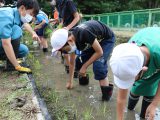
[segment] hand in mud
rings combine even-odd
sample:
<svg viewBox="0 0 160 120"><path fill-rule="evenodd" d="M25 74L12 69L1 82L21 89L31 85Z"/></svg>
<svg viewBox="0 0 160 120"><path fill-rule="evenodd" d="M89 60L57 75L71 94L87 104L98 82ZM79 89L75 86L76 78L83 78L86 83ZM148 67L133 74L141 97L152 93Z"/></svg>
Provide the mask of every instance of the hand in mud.
<svg viewBox="0 0 160 120"><path fill-rule="evenodd" d="M68 89L72 89L73 87L73 83L69 82L67 82L66 87Z"/></svg>
<svg viewBox="0 0 160 120"><path fill-rule="evenodd" d="M40 39L36 33L34 32L32 35L32 39L38 41L38 43L41 43Z"/></svg>
<svg viewBox="0 0 160 120"><path fill-rule="evenodd" d="M154 120L155 115L156 111L156 106L151 103L148 107L146 111L145 119L148 120Z"/></svg>
<svg viewBox="0 0 160 120"><path fill-rule="evenodd" d="M86 77L86 67L83 65L80 70L79 73L79 75L84 77L85 75Z"/></svg>

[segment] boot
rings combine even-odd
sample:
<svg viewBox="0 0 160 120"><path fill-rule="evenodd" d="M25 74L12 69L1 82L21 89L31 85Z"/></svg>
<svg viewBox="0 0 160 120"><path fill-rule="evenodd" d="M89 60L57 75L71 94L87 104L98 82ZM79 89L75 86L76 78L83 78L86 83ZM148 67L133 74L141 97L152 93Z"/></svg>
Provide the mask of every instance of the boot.
<svg viewBox="0 0 160 120"><path fill-rule="evenodd" d="M141 110L140 117L144 119L145 119L145 116L146 110L152 101L153 99L153 97L143 97L142 105Z"/></svg>
<svg viewBox="0 0 160 120"><path fill-rule="evenodd" d="M78 78L79 74L78 71L75 70L74 73L74 78Z"/></svg>
<svg viewBox="0 0 160 120"><path fill-rule="evenodd" d="M9 60L7 60L5 69L3 70L6 71L14 71L15 69L15 68L11 63ZM21 62L20 64L19 62L20 66L27 68L30 68L30 66L25 62Z"/></svg>
<svg viewBox="0 0 160 120"><path fill-rule="evenodd" d="M11 40L11 43L15 54L16 58L18 58L19 52L20 41L20 37L19 39L13 40Z"/></svg>
<svg viewBox="0 0 160 120"><path fill-rule="evenodd" d="M68 75L69 73L69 66L65 65L65 70Z"/></svg>
<svg viewBox="0 0 160 120"><path fill-rule="evenodd" d="M134 109L136 105L139 100L139 98L140 96L131 95L133 94L131 92L129 97L128 104L128 108L129 110L133 110Z"/></svg>
<svg viewBox="0 0 160 120"><path fill-rule="evenodd" d="M15 40L11 40L11 43L16 57L17 58L19 53L20 39L21 38ZM7 59L5 70L6 71L11 71L15 70L15 68L9 60Z"/></svg>
<svg viewBox="0 0 160 120"><path fill-rule="evenodd" d="M43 52L45 53L48 52L48 48L43 48Z"/></svg>
<svg viewBox="0 0 160 120"><path fill-rule="evenodd" d="M112 95L113 91L113 84L109 84L109 86L101 86L102 96L102 101L109 101Z"/></svg>
<svg viewBox="0 0 160 120"><path fill-rule="evenodd" d="M89 83L89 75L87 73L86 76L83 76L79 75L79 84L82 85L88 85Z"/></svg>
<svg viewBox="0 0 160 120"><path fill-rule="evenodd" d="M4 71L14 71L15 69L15 68L9 60L8 61L7 59L6 64Z"/></svg>
<svg viewBox="0 0 160 120"><path fill-rule="evenodd" d="M65 62L64 61L64 57L62 51L61 54L61 63L64 64Z"/></svg>

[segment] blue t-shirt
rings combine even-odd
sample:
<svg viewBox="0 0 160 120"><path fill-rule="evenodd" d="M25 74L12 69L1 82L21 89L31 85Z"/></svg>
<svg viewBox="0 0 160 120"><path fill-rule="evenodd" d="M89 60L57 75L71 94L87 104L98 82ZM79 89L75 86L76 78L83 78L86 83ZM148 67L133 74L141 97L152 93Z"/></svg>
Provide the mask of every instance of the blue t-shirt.
<svg viewBox="0 0 160 120"><path fill-rule="evenodd" d="M63 19L63 26L66 27L67 26L73 21L74 17L74 13L78 11L77 10L76 6L72 0L57 0L57 5L56 6L59 13L59 17Z"/></svg>
<svg viewBox="0 0 160 120"><path fill-rule="evenodd" d="M16 25L20 27L21 27L21 22L20 15L17 8L3 7L5 8L0 8L0 42L1 40L1 39L5 39L9 38L14 39L18 36L21 36L22 35L22 31L21 28L19 29L15 32L15 30L13 30L13 26Z"/></svg>
<svg viewBox="0 0 160 120"><path fill-rule="evenodd" d="M39 24L44 20L45 20L47 25L49 22L48 17L43 11L39 11L38 16L37 14L35 24Z"/></svg>

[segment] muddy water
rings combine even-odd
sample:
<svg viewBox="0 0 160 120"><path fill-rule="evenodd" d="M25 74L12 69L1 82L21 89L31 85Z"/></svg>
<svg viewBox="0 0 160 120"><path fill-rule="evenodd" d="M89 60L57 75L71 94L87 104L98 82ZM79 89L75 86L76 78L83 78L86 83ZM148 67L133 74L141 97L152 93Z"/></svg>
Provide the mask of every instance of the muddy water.
<svg viewBox="0 0 160 120"><path fill-rule="evenodd" d="M60 58L56 58L50 57L50 53L45 55L42 53L37 52L35 55L38 59L42 65L41 73L43 73L43 78L38 80L40 80L41 86L43 88L57 89L56 90L61 96L63 96L64 104L70 106L74 106L77 110L78 120L116 120L116 95L117 87L114 87L114 90L113 95L110 101L108 102L102 102L101 99L101 92L98 81L93 80L93 74L90 74L90 82L88 86L80 86L78 82L78 79L74 79L74 88L71 90L67 90L65 87L66 82L69 76L65 73L64 66L65 65L61 64L61 60ZM139 101L139 102L135 110L136 111L126 111L125 116L126 116L126 120L140 120L139 117L140 107L141 101ZM108 77L109 75L109 81L113 83L113 79L112 74L109 70ZM160 120L160 112L157 108L157 112L156 119L154 120ZM85 117L87 116L87 112L88 112L89 118ZM89 68L89 72L91 72L91 68ZM83 115L86 114L86 116Z"/></svg>

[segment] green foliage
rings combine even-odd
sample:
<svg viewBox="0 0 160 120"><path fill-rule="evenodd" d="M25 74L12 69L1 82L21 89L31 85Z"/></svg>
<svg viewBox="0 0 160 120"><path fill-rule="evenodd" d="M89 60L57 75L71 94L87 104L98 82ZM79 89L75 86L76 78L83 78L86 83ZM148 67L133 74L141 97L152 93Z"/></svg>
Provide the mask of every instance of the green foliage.
<svg viewBox="0 0 160 120"><path fill-rule="evenodd" d="M50 3L46 1L48 0L38 0L40 8L50 17L52 16L52 8L50 4L48 4Z"/></svg>
<svg viewBox="0 0 160 120"><path fill-rule="evenodd" d="M155 1L147 0L128 0L130 1L126 0L91 0L93 1L85 0L74 0L78 6L78 7L81 11L82 13L87 14L93 14L111 12L115 12L124 11L133 10L144 9L155 8L160 7L160 0L153 0Z"/></svg>
<svg viewBox="0 0 160 120"><path fill-rule="evenodd" d="M44 90L46 91L42 92L42 96L46 99L44 100L50 105L48 106L53 114L52 118L56 120L75 120L76 118L74 110L75 110L74 105L70 106L64 105L62 105L62 99L64 99L63 97L58 94L55 90Z"/></svg>
<svg viewBox="0 0 160 120"><path fill-rule="evenodd" d="M78 10L82 12L84 14L96 14L110 12L128 11L129 10L147 9L160 7L160 0L73 0L76 4L78 8ZM50 16L52 16L52 8L48 1L49 0L38 0L40 7L46 13ZM13 2L13 0L6 0L6 4L12 4Z"/></svg>
<svg viewBox="0 0 160 120"><path fill-rule="evenodd" d="M45 38L50 38L51 34L53 31L53 29L51 25L49 24L46 28L45 26L44 35Z"/></svg>

